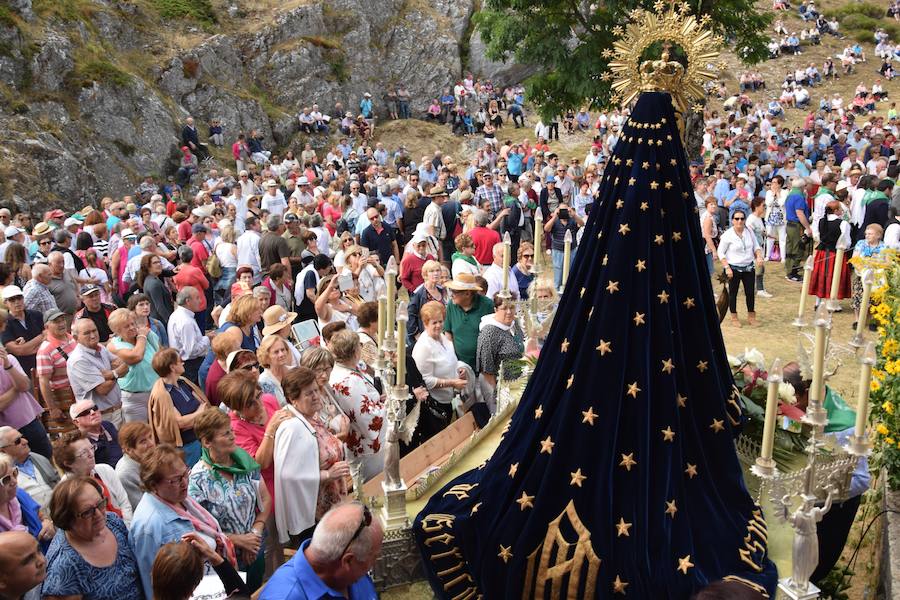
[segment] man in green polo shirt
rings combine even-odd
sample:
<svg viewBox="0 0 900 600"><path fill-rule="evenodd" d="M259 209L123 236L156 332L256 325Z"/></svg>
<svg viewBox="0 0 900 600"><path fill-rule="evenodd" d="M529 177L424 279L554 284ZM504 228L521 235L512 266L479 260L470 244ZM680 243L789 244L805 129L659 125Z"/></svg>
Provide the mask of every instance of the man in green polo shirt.
<svg viewBox="0 0 900 600"><path fill-rule="evenodd" d="M289 259L291 264L292 274L292 279L296 279L297 274L302 270L302 252L306 249L307 245L301 235L301 226L298 216L292 213L287 213L284 218L286 230L282 235L287 241L291 253Z"/></svg>
<svg viewBox="0 0 900 600"><path fill-rule="evenodd" d="M447 307L444 325L444 330L453 342L456 355L459 360L464 362L474 369L476 362L476 352L480 323L483 316L494 312L494 305L492 300L480 294L480 289L476 282L474 274L460 273L458 277L445 285L452 291L452 301Z"/></svg>

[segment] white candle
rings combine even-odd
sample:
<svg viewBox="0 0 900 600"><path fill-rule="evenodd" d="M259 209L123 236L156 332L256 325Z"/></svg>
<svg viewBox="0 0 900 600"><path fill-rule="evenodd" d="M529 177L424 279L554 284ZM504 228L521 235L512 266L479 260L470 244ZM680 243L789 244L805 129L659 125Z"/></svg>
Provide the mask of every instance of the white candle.
<svg viewBox="0 0 900 600"><path fill-rule="evenodd" d="M873 342L869 342L866 346L863 354L860 360L861 365L859 382L857 411L855 425L855 436L860 440L864 438L868 413L868 405L872 370L876 360L875 348Z"/></svg>
<svg viewBox="0 0 900 600"><path fill-rule="evenodd" d="M781 359L776 358L771 367L768 373L768 386L763 435L761 445L760 457L766 462L772 459L773 453L778 401L778 388L783 379Z"/></svg>
<svg viewBox="0 0 900 600"><path fill-rule="evenodd" d="M571 230L567 230L564 239L564 255L562 271L562 286L565 288L569 274L571 254L572 238Z"/></svg>
<svg viewBox="0 0 900 600"><path fill-rule="evenodd" d="M511 238L509 232L505 232L503 238L503 267L502 265L503 273L503 284L502 289L504 293L508 293L509 289L509 275L511 255Z"/></svg>
<svg viewBox="0 0 900 600"><path fill-rule="evenodd" d="M859 313L857 322L856 333L860 340L863 333L867 325L870 301L871 290L874 282L874 273L871 268L863 270L861 279L863 286L863 291Z"/></svg>
<svg viewBox="0 0 900 600"><path fill-rule="evenodd" d="M408 315L406 302L400 302L397 311L397 333L398 339L397 362L396 380L395 385L400 386L405 385L406 373L406 339Z"/></svg>
<svg viewBox="0 0 900 600"><path fill-rule="evenodd" d="M386 317L385 334L389 339L393 336L395 327L396 293L396 281L397 277L396 262L393 256L388 261L385 272L386 292L387 303L386 306Z"/></svg>
<svg viewBox="0 0 900 600"><path fill-rule="evenodd" d="M801 289L798 313L798 320L802 322L804 313L806 309L807 298L809 294L809 288L810 278L813 267L813 257L809 256L804 266L804 274Z"/></svg>
<svg viewBox="0 0 900 600"><path fill-rule="evenodd" d="M843 259L845 252L844 244L839 243L837 247L834 259L834 265L829 298L832 304L833 309L838 307L838 300L837 300L843 266Z"/></svg>
<svg viewBox="0 0 900 600"><path fill-rule="evenodd" d="M543 250L543 219L540 207L535 209L535 233L534 237L535 243L535 266L541 266L543 263L544 248Z"/></svg>
<svg viewBox="0 0 900 600"><path fill-rule="evenodd" d="M825 302L821 302L816 312L815 327L816 329L813 362L812 382L809 391L809 397L810 403L815 404L817 408L821 408L821 404L824 398L823 378L824 372L824 360L828 329L830 322L830 314L827 309Z"/></svg>
<svg viewBox="0 0 900 600"><path fill-rule="evenodd" d="M381 348L383 344L386 322L386 311L387 299L386 295L383 291L378 298L378 317L377 340L378 347Z"/></svg>

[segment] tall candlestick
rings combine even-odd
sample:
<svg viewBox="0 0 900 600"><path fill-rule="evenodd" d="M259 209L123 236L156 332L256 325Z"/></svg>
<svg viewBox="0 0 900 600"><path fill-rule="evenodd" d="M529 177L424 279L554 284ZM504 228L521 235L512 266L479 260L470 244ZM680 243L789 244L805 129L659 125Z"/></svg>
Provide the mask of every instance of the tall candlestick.
<svg viewBox="0 0 900 600"><path fill-rule="evenodd" d="M571 230L567 230L564 239L564 254L562 270L562 287L565 288L569 274L572 242L573 240Z"/></svg>
<svg viewBox="0 0 900 600"><path fill-rule="evenodd" d="M816 330L812 369L812 380L809 392L809 404L804 421L816 425L826 425L828 416L823 408L824 392L824 361L827 342L828 330L830 326L831 315L828 311L824 302L821 302L816 312L815 326Z"/></svg>
<svg viewBox="0 0 900 600"><path fill-rule="evenodd" d="M535 272L540 272L540 267L542 266L544 253L543 244L543 219L540 207L535 209L535 230L534 234L535 246L535 267L538 267Z"/></svg>
<svg viewBox="0 0 900 600"><path fill-rule="evenodd" d="M406 377L406 338L408 315L407 306L407 302L400 302L397 311L397 334L398 338L397 361L396 380L395 385L400 386L405 385Z"/></svg>
<svg viewBox="0 0 900 600"><path fill-rule="evenodd" d="M803 327L807 324L804 320L804 314L806 310L807 299L809 294L809 287L811 274L813 267L813 256L808 257L804 266L804 270L803 279L801 287L798 315L793 324L798 327Z"/></svg>
<svg viewBox="0 0 900 600"><path fill-rule="evenodd" d="M863 286L863 290L855 334L850 344L856 347L862 347L863 338L863 333L868 323L868 317L870 302L871 291L874 281L874 273L872 269L864 269L862 272L861 281Z"/></svg>
<svg viewBox="0 0 900 600"><path fill-rule="evenodd" d="M386 317L385 334L388 339L393 338L395 325L396 297L396 281L397 277L396 262L392 256L388 262L385 272L386 292L387 301L386 308Z"/></svg>
<svg viewBox="0 0 900 600"><path fill-rule="evenodd" d="M377 344L380 349L383 345L386 323L386 311L387 299L386 295L383 291L378 298L378 314L377 337Z"/></svg>
<svg viewBox="0 0 900 600"><path fill-rule="evenodd" d="M503 250L502 283L503 281L502 290L504 294L508 294L509 290L509 277L511 254L511 238L509 232L505 232L503 238Z"/></svg>
<svg viewBox="0 0 900 600"><path fill-rule="evenodd" d="M836 248L831 285L828 304L828 309L835 312L839 307L838 295L843 267L843 259L845 252L845 244L841 241L839 241Z"/></svg>
<svg viewBox="0 0 900 600"><path fill-rule="evenodd" d="M763 435L760 454L760 457L765 463L770 464L773 454L778 402L778 388L783 379L781 359L776 358L771 367L768 373L768 386Z"/></svg>
<svg viewBox="0 0 900 600"><path fill-rule="evenodd" d="M861 365L858 392L858 398L857 411L855 425L855 435L858 440L862 441L865 437L865 432L868 413L868 404L872 370L876 360L875 348L873 343L869 342L866 346L864 353L860 360Z"/></svg>

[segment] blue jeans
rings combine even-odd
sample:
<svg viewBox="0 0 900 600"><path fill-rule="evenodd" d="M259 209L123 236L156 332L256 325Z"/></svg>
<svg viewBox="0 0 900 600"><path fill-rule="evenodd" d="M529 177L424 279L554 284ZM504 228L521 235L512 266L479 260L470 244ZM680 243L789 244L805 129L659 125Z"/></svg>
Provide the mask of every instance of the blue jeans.
<svg viewBox="0 0 900 600"><path fill-rule="evenodd" d="M551 253L554 276L554 285L557 290L562 286L562 279L564 259L564 251L560 250L552 249ZM570 257L570 277L571 275L571 268L573 261L574 263L575 252L573 251Z"/></svg>
<svg viewBox="0 0 900 600"><path fill-rule="evenodd" d="M222 273L215 285L213 291L213 299L215 305L225 306L230 302L231 296L230 288L236 279L236 267L222 267Z"/></svg>
<svg viewBox="0 0 900 600"><path fill-rule="evenodd" d="M52 448L46 431L39 417L29 423L23 426L18 429L19 433L28 441L31 451L41 455L52 461Z"/></svg>
<svg viewBox="0 0 900 600"><path fill-rule="evenodd" d="M712 252L705 254L706 263L708 268L709 275L712 276L714 273L714 260Z"/></svg>
<svg viewBox="0 0 900 600"><path fill-rule="evenodd" d="M184 463L190 468L200 460L201 454L201 445L198 439L182 446L181 448L184 453Z"/></svg>

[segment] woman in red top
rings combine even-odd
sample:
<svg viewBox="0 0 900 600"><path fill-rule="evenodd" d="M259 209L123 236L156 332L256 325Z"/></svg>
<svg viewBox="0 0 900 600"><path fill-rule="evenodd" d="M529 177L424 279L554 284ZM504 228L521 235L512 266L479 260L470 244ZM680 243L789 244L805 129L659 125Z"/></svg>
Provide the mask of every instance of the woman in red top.
<svg viewBox="0 0 900 600"><path fill-rule="evenodd" d="M198 314L206 311L207 305L205 293L209 286L209 282L206 276L201 269L191 264L194 254L193 250L187 246L181 246L178 250L178 255L181 262L178 272L173 279L179 293L185 286L191 286L201 292L200 295L201 302Z"/></svg>
<svg viewBox="0 0 900 600"><path fill-rule="evenodd" d="M273 500L273 508L266 523L268 534L266 540L266 576L270 575L284 562L283 547L279 544L274 515L274 464L273 457L275 434L282 423L293 416L285 409L280 409L274 396L262 393L258 386L258 365L252 353L241 352L236 359L231 361L229 372L218 384L218 397L230 410L231 423L236 445L248 452L261 467L261 475Z"/></svg>

